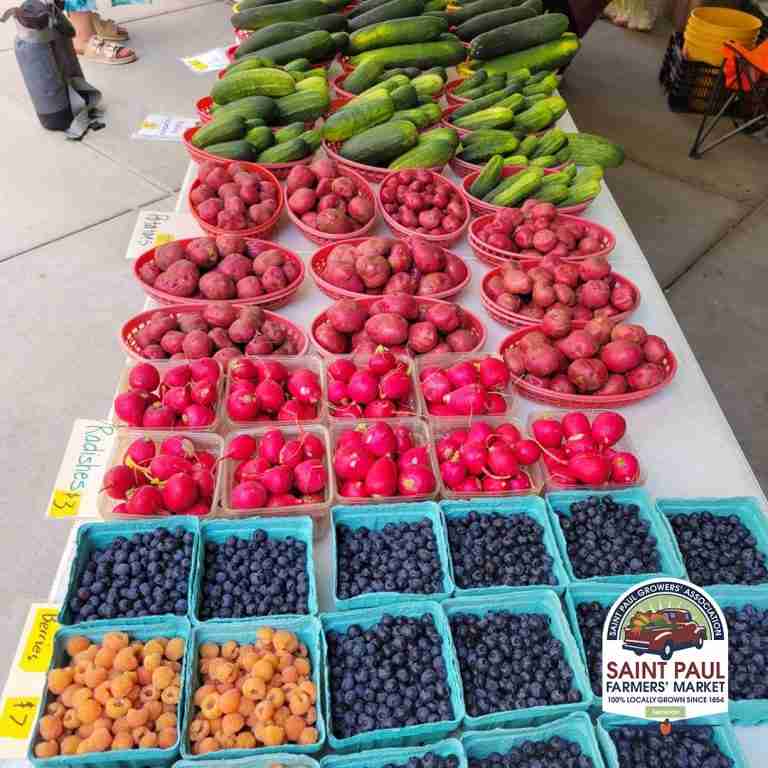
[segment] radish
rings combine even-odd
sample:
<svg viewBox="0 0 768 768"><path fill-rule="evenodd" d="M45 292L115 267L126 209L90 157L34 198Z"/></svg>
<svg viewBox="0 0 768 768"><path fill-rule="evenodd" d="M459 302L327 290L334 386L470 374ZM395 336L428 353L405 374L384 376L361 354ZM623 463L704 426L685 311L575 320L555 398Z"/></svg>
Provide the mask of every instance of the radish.
<svg viewBox="0 0 768 768"><path fill-rule="evenodd" d="M405 400L411 393L411 380L407 373L403 370L397 369L392 369L381 378L379 386L381 396L390 400Z"/></svg>
<svg viewBox="0 0 768 768"><path fill-rule="evenodd" d="M442 403L451 391L452 387L451 383L444 371L436 370L425 377L421 378L421 389L424 397L428 403Z"/></svg>
<svg viewBox="0 0 768 768"><path fill-rule="evenodd" d="M347 480L341 486L339 490L339 495L343 497L360 498L368 498L369 496L365 486L365 482L360 480L355 481Z"/></svg>
<svg viewBox="0 0 768 768"><path fill-rule="evenodd" d="M361 404L366 404L371 402L377 398L378 394L379 380L371 371L359 370L352 375L347 384L348 396L354 401Z"/></svg>
<svg viewBox="0 0 768 768"><path fill-rule="evenodd" d="M561 422L564 438L570 438L577 437L590 434L590 424L589 420L585 414L581 412L570 412L563 417Z"/></svg>
<svg viewBox="0 0 768 768"><path fill-rule="evenodd" d="M183 365L177 366L166 371L163 376L162 382L166 387L183 386L187 385L192 379L190 365Z"/></svg>
<svg viewBox="0 0 768 768"><path fill-rule="evenodd" d="M393 459L387 456L382 456L372 463L365 476L365 487L366 491L370 496L387 497L396 495L399 474L397 465Z"/></svg>
<svg viewBox="0 0 768 768"><path fill-rule="evenodd" d="M332 379L328 384L327 391L327 395L329 402L335 405L346 405L349 401L348 383L340 379Z"/></svg>
<svg viewBox="0 0 768 768"><path fill-rule="evenodd" d="M193 403L202 406L211 407L215 406L218 396L217 386L205 381L194 381L189 386L189 396Z"/></svg>
<svg viewBox="0 0 768 768"><path fill-rule="evenodd" d="M376 376L381 377L394 369L397 364L397 359L391 351L387 350L381 350L371 355L368 361L368 368Z"/></svg>
<svg viewBox="0 0 768 768"><path fill-rule="evenodd" d="M458 450L459 446L447 436L441 438L436 445L436 452L439 461L443 462L453 460L458 454Z"/></svg>
<svg viewBox="0 0 768 768"><path fill-rule="evenodd" d="M146 466L153 459L156 454L156 447L154 441L149 438L139 438L131 442L126 451L126 456L135 464L139 466ZM179 443L184 442L191 452L187 458L194 455L194 446L190 440L182 438L169 438L162 442L161 449L162 454L170 452L164 449L168 440L177 440Z"/></svg>
<svg viewBox="0 0 768 768"><path fill-rule="evenodd" d="M533 433L536 440L539 444L545 448L552 449L557 448L561 445L564 435L563 430L559 421L555 419L537 419L532 426Z"/></svg>
<svg viewBox="0 0 768 768"><path fill-rule="evenodd" d="M487 465L491 475L497 477L508 478L517 474L519 470L519 468L514 449L505 442L502 441L491 444L488 448L488 452Z"/></svg>
<svg viewBox="0 0 768 768"><path fill-rule="evenodd" d="M363 415L367 418L391 418L397 415L397 411L393 402L389 400L377 399L366 405L363 411Z"/></svg>
<svg viewBox="0 0 768 768"><path fill-rule="evenodd" d="M436 480L431 468L423 465L414 465L406 468L399 473L397 488L402 496L409 496L422 495L432 493L436 487Z"/></svg>
<svg viewBox="0 0 768 768"><path fill-rule="evenodd" d="M160 491L154 486L148 485L143 485L130 492L127 500L126 509L127 514L135 516L153 516L157 514L162 510L163 504L163 498Z"/></svg>
<svg viewBox="0 0 768 768"><path fill-rule="evenodd" d="M191 506L198 500L199 492L198 486L193 477L188 474L182 473L178 473L171 476L165 484L162 490L162 496L164 505L166 509L173 513L178 514L182 513Z"/></svg>
<svg viewBox="0 0 768 768"><path fill-rule="evenodd" d="M258 480L265 471L270 468L270 464L264 458L258 457L241 462L235 470L234 477L236 482L254 480Z"/></svg>
<svg viewBox="0 0 768 768"><path fill-rule="evenodd" d="M370 468L374 462L374 458L366 448L343 447L336 451L334 458L334 469L338 477L343 480L364 480Z"/></svg>
<svg viewBox="0 0 768 768"><path fill-rule="evenodd" d="M581 453L570 458L567 466L568 472L583 484L593 486L599 486L605 483L609 479L611 472L611 464L605 456L595 453Z"/></svg>
<svg viewBox="0 0 768 768"><path fill-rule="evenodd" d="M149 467L149 471L157 480L164 481L168 480L173 474L182 473L188 474L192 472L194 465L188 460L184 458L176 456L164 454L157 454L151 461Z"/></svg>
<svg viewBox="0 0 768 768"><path fill-rule="evenodd" d="M477 421L472 424L467 434L467 441L472 442L486 443L489 437L494 434L494 430L487 422L481 421Z"/></svg>
<svg viewBox="0 0 768 768"><path fill-rule="evenodd" d="M190 361L189 368L192 379L196 381L207 381L212 384L218 382L221 374L221 370L219 364L211 358L207 357L203 357Z"/></svg>
<svg viewBox="0 0 768 768"><path fill-rule="evenodd" d="M327 484L327 473L324 465L319 461L315 459L308 459L298 464L294 470L294 475L296 487L301 493L306 494L318 493L324 490Z"/></svg>
<svg viewBox="0 0 768 768"><path fill-rule="evenodd" d="M160 429L172 427L175 425L176 417L173 410L164 404L158 403L152 403L146 410L142 418L142 426L147 428Z"/></svg>
<svg viewBox="0 0 768 768"><path fill-rule="evenodd" d="M265 379L258 384L256 388L256 396L260 404L261 409L270 413L277 413L285 402L285 396L281 384L271 379Z"/></svg>
<svg viewBox="0 0 768 768"><path fill-rule="evenodd" d="M280 429L273 429L265 433L261 439L258 449L259 456L267 461L272 465L277 464L279 460L279 454L282 448L285 443L285 439Z"/></svg>
<svg viewBox="0 0 768 768"><path fill-rule="evenodd" d="M288 493L293 485L293 472L288 466L273 466L262 474L261 480L265 488L273 495Z"/></svg>
<svg viewBox="0 0 768 768"><path fill-rule="evenodd" d="M430 464L428 451L426 446L416 446L409 449L400 455L398 459L398 466L401 470L406 467L422 464L428 466Z"/></svg>
<svg viewBox="0 0 768 768"><path fill-rule="evenodd" d="M472 475L479 475L484 469L488 459L488 453L484 443L478 442L466 442L461 445L459 454L467 469Z"/></svg>
<svg viewBox="0 0 768 768"><path fill-rule="evenodd" d="M628 452L617 452L611 459L611 478L615 483L628 484L635 483L639 480L640 474L640 466L636 457L632 454Z"/></svg>
<svg viewBox="0 0 768 768"><path fill-rule="evenodd" d="M460 460L452 459L441 462L440 467L441 477L446 486L455 491L459 485L467 477L467 470L465 465Z"/></svg>
<svg viewBox="0 0 768 768"><path fill-rule="evenodd" d="M231 378L248 380L253 381L257 379L259 375L259 370L256 364L252 359L245 357L239 357L230 363L228 371Z"/></svg>
<svg viewBox="0 0 768 768"><path fill-rule="evenodd" d="M252 457L256 452L258 447L257 441L250 435L244 434L236 436L229 441L227 453L221 459L234 459L240 461L246 461Z"/></svg>
<svg viewBox="0 0 768 768"><path fill-rule="evenodd" d="M142 426L143 418L149 404L143 395L136 391L129 391L118 395L115 399L114 404L115 412L117 416L131 426L137 427Z"/></svg>
<svg viewBox="0 0 768 768"><path fill-rule="evenodd" d="M267 500L267 490L261 482L255 481L244 481L233 487L230 496L230 504L235 509L253 509L265 507Z"/></svg>
<svg viewBox="0 0 768 768"><path fill-rule="evenodd" d="M498 493L510 490L510 478L506 477L494 477L490 475L486 475L482 480L482 491L485 493Z"/></svg>
<svg viewBox="0 0 768 768"><path fill-rule="evenodd" d="M599 414L593 419L591 427L591 435L597 443L605 447L609 447L614 445L623 437L626 432L626 421L620 414L613 412L605 412Z"/></svg>
<svg viewBox="0 0 768 768"><path fill-rule="evenodd" d="M455 415L463 415L482 414L484 411L487 394L485 387L479 384L467 384L446 394L443 400L444 404L448 406Z"/></svg>
<svg viewBox="0 0 768 768"><path fill-rule="evenodd" d="M480 479L475 476L467 476L464 480L459 483L458 487L452 490L464 493L476 493L481 491L482 487Z"/></svg>
<svg viewBox="0 0 768 768"><path fill-rule="evenodd" d="M215 413L212 409L202 405L192 403L185 408L181 416L180 420L183 425L192 429L201 429L213 423L215 419Z"/></svg>
<svg viewBox="0 0 768 768"><path fill-rule="evenodd" d="M140 363L132 368L129 373L128 382L130 387L135 390L141 390L147 392L152 392L158 388L160 384L160 376L156 368L152 365L148 363Z"/></svg>
<svg viewBox="0 0 768 768"><path fill-rule="evenodd" d="M355 365L352 361L345 359L337 359L328 367L328 371L333 379L339 380L347 383L357 369Z"/></svg>
<svg viewBox="0 0 768 768"><path fill-rule="evenodd" d="M414 446L412 431L406 426L400 425L394 428L394 432L396 440L396 449L399 454L402 454Z"/></svg>
<svg viewBox="0 0 768 768"><path fill-rule="evenodd" d="M396 450L397 444L397 440L393 430L390 426L383 422L379 422L373 424L366 429L364 436L364 446L375 456L382 457L392 453Z"/></svg>
<svg viewBox="0 0 768 768"><path fill-rule="evenodd" d="M476 384L479 380L478 369L470 361L464 361L455 364L444 370L444 372L450 383L454 389L459 389L467 385Z"/></svg>
<svg viewBox="0 0 768 768"><path fill-rule="evenodd" d="M303 447L300 439L293 439L285 442L279 453L278 463L293 470L303 459Z"/></svg>
<svg viewBox="0 0 768 768"><path fill-rule="evenodd" d="M290 394L299 401L303 403L317 403L321 398L322 393L319 380L315 373L305 368L294 370L290 375L287 384L287 388Z"/></svg>
<svg viewBox="0 0 768 768"><path fill-rule="evenodd" d="M305 459L322 459L325 455L325 444L317 435L310 433L305 433L302 438L303 452Z"/></svg>
<svg viewBox="0 0 768 768"><path fill-rule="evenodd" d="M231 392L227 399L227 413L232 420L237 422L250 421L256 418L261 409L261 403L257 395L239 391L237 392Z"/></svg>
<svg viewBox="0 0 768 768"><path fill-rule="evenodd" d="M515 457L519 464L526 465L534 464L541 456L541 450L537 444L531 440L520 440L514 444Z"/></svg>
<svg viewBox="0 0 768 768"><path fill-rule="evenodd" d="M514 445L521 441L521 434L519 429L512 423L504 423L495 428L495 434L500 436L512 445Z"/></svg>
<svg viewBox="0 0 768 768"><path fill-rule="evenodd" d="M509 490L516 491L523 491L530 490L532 487L531 481L527 474L522 472L517 475L509 479Z"/></svg>
<svg viewBox="0 0 768 768"><path fill-rule="evenodd" d="M134 473L128 466L122 465L115 465L105 472L103 480L103 486L101 490L106 492L110 498L117 500L122 500L126 499L128 491L135 486Z"/></svg>

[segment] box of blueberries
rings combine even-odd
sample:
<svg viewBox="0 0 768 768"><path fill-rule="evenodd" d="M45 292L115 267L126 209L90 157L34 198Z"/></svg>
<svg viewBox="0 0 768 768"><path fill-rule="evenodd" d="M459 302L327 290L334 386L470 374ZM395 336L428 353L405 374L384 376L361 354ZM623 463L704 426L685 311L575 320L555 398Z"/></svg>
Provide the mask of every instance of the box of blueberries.
<svg viewBox="0 0 768 768"><path fill-rule="evenodd" d="M172 768L319 768L320 763L307 755L284 753L272 753L272 754L256 757L232 759L225 762L216 759L208 760L181 760L174 763Z"/></svg>
<svg viewBox="0 0 768 768"><path fill-rule="evenodd" d="M354 505L333 507L330 547L331 571L331 593L335 609L340 610L379 606L400 599L413 603L423 600L444 600L453 593L454 585L450 575L447 539L438 505L434 502L369 505L363 509Z"/></svg>
<svg viewBox="0 0 768 768"><path fill-rule="evenodd" d="M588 715L583 712L576 712L553 722L534 727L509 730L497 729L480 732L467 732L462 735L461 741L467 756L468 768L500 768L508 766L571 766L575 768L605 768L597 740L594 727Z"/></svg>
<svg viewBox="0 0 768 768"><path fill-rule="evenodd" d="M124 621L141 624L147 616L188 616L197 564L200 526L197 517L171 516L164 518L133 522L102 522L88 523L80 527L77 535L74 558L70 569L67 591L58 618L60 624L65 625L97 621Z"/></svg>
<svg viewBox="0 0 768 768"><path fill-rule="evenodd" d="M323 674L323 695L328 721L328 742L333 749L344 752L396 745L413 745L445 737L459 726L464 716L462 689L448 622L438 603L425 601L411 603L394 603L382 607L324 614L320 617L325 634L326 652Z"/></svg>
<svg viewBox="0 0 768 768"><path fill-rule="evenodd" d="M732 721L739 725L758 725L768 722L768 585L745 587L733 586L715 587L708 590L724 612L729 634L729 713Z"/></svg>
<svg viewBox="0 0 768 768"><path fill-rule="evenodd" d="M768 583L768 566L765 559L768 554L768 524L757 499L753 497L732 497L728 498L658 498L655 505L670 523L674 539L690 581L705 588L717 585L750 585Z"/></svg>
<svg viewBox="0 0 768 768"><path fill-rule="evenodd" d="M662 574L682 578L684 570L667 518L658 512L646 491L636 488L599 495L593 491L547 493L546 500L559 548L571 583L601 582L630 584Z"/></svg>
<svg viewBox="0 0 768 768"><path fill-rule="evenodd" d="M513 587L553 589L561 593L569 581L561 559L544 501L536 496L502 499L474 499L466 501L441 501L440 505L445 519L450 553L451 574L456 584L456 596L505 594Z"/></svg>
<svg viewBox="0 0 768 768"><path fill-rule="evenodd" d="M602 638L604 624L610 607L627 589L627 585L592 583L571 585L565 593L564 603L567 616L577 643L589 677L594 697L592 706L593 710L602 711Z"/></svg>
<svg viewBox="0 0 768 768"><path fill-rule="evenodd" d="M258 518L204 523L201 528L197 575L190 605L193 622L224 622L268 616L313 615L319 612L312 546L312 521L308 516L290 518Z"/></svg>
<svg viewBox="0 0 768 768"><path fill-rule="evenodd" d="M616 715L601 715L597 722L597 736L604 755L607 768L624 768L636 765L635 755L642 754L644 766L704 766L716 768L747 768L747 763L736 738L733 727L727 717L700 717L673 724L671 732L661 736L658 723Z"/></svg>
<svg viewBox="0 0 768 768"><path fill-rule="evenodd" d="M467 728L518 727L546 722L574 712L587 710L592 700L591 687L574 638L556 592L541 590L520 590L489 600L485 597L451 599L442 604L448 619L462 683L466 714L463 725Z"/></svg>
<svg viewBox="0 0 768 768"><path fill-rule="evenodd" d="M464 750L460 742L454 737L425 746L406 748L399 747L371 750L345 755L328 755L321 760L321 768L467 768L467 762Z"/></svg>

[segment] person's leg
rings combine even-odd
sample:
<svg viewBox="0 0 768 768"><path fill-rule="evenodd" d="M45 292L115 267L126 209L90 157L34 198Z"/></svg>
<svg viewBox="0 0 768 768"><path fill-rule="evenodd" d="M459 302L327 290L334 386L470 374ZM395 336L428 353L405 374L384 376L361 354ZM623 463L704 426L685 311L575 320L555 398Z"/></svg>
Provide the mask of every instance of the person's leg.
<svg viewBox="0 0 768 768"><path fill-rule="evenodd" d="M68 13L68 17L75 29L76 33L74 41L74 46L77 53L82 55L89 40L95 33L93 22L93 11L77 11Z"/></svg>
<svg viewBox="0 0 768 768"><path fill-rule="evenodd" d="M94 23L94 12L89 10L68 11L68 16L75 29L76 34L73 42L76 52L89 58L106 62L113 60L135 60L135 53L132 49L112 43L105 45L97 38Z"/></svg>

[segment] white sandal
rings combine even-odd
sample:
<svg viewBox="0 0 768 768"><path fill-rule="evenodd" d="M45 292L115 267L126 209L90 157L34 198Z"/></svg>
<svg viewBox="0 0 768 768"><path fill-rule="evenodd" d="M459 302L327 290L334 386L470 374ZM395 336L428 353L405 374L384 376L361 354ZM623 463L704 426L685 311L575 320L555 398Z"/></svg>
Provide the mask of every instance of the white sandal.
<svg viewBox="0 0 768 768"><path fill-rule="evenodd" d="M104 40L114 42L123 42L128 40L130 36L128 32L117 24L114 20L102 18L98 13L94 12L93 19L93 24L96 35Z"/></svg>
<svg viewBox="0 0 768 768"><path fill-rule="evenodd" d="M80 54L82 58L99 63L110 65L121 65L135 62L137 59L136 53L132 50L115 42L104 40L94 35L89 40L84 51ZM120 51L130 51L130 55L124 56L119 56Z"/></svg>

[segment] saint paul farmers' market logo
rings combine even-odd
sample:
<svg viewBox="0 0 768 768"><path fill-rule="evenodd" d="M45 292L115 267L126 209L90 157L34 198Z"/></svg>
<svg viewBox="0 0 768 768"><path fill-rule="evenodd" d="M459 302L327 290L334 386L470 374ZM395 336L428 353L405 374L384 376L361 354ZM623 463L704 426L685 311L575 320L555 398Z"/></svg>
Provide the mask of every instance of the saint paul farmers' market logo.
<svg viewBox="0 0 768 768"><path fill-rule="evenodd" d="M603 711L652 720L677 720L722 713L728 711L728 650L727 627L723 613L715 601L703 590L689 582L670 578L656 578L634 585L617 599L609 611L603 630Z"/></svg>

